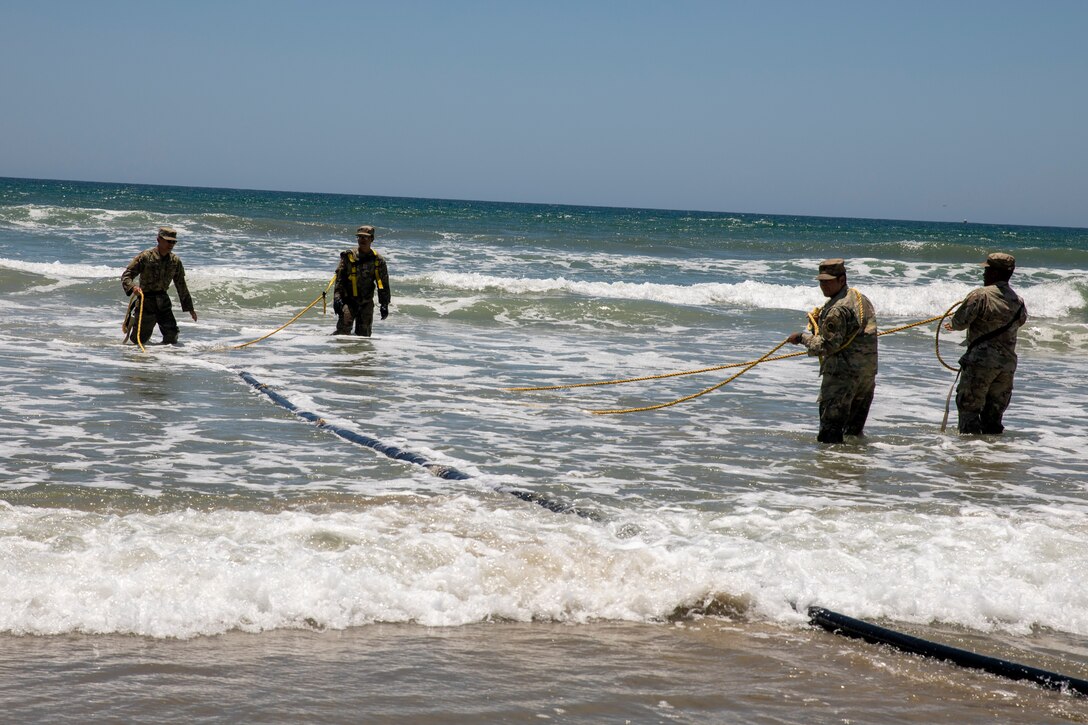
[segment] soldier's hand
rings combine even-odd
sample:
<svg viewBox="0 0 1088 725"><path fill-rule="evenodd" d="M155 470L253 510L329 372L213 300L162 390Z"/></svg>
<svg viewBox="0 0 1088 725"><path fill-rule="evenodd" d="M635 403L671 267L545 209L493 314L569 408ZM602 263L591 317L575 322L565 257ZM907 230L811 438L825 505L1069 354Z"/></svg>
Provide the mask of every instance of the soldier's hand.
<svg viewBox="0 0 1088 725"><path fill-rule="evenodd" d="M954 331L950 322L946 322L944 325L945 329L950 332Z"/></svg>
<svg viewBox="0 0 1088 725"><path fill-rule="evenodd" d="M388 317L389 311L388 305L383 304L379 306L380 316L380 320L384 320Z"/></svg>
<svg viewBox="0 0 1088 725"><path fill-rule="evenodd" d="M788 342L795 345L801 342L802 333L798 332L793 333L787 338Z"/></svg>
<svg viewBox="0 0 1088 725"><path fill-rule="evenodd" d="M191 317L194 322L198 320L198 318L197 313L193 309L190 313Z"/></svg>

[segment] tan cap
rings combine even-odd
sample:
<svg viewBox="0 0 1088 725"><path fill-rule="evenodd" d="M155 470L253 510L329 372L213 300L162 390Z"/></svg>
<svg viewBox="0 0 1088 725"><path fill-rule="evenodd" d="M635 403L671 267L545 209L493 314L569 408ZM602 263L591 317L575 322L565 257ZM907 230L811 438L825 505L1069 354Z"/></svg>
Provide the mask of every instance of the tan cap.
<svg viewBox="0 0 1088 725"><path fill-rule="evenodd" d="M358 226L356 233L356 236L368 236L373 237L375 232L375 227L368 225Z"/></svg>
<svg viewBox="0 0 1088 725"><path fill-rule="evenodd" d="M840 258L834 259L827 259L820 263L819 268L819 273L815 279L818 280L833 280L846 274L845 264L844 260Z"/></svg>
<svg viewBox="0 0 1088 725"><path fill-rule="evenodd" d="M168 241L177 242L177 234L174 228L167 226L163 226L158 228L158 237Z"/></svg>
<svg viewBox="0 0 1088 725"><path fill-rule="evenodd" d="M1015 268L1015 260L1013 256L1005 253L991 253L982 264L987 267L1003 271L1012 272Z"/></svg>

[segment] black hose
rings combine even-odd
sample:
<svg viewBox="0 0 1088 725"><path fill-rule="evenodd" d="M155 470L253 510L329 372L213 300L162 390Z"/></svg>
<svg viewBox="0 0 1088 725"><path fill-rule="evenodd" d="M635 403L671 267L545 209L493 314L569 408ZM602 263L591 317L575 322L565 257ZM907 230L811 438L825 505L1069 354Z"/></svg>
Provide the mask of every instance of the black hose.
<svg viewBox="0 0 1088 725"><path fill-rule="evenodd" d="M284 396L278 393L246 371L240 371L239 375L258 391L264 394L277 404L305 420L309 421L347 441L372 449L392 459L407 462L423 467L436 476L448 480L466 480L472 477L456 468L431 462L423 456L385 443L379 440L330 423L314 413L301 409ZM546 497L541 494L505 486L492 487L498 492L512 495L520 499L537 504L551 511L559 513L570 513L595 521L600 520L600 516L596 512L580 509L571 504Z"/></svg>
<svg viewBox="0 0 1088 725"><path fill-rule="evenodd" d="M1067 676L1036 668L928 641L865 622L819 607L808 607L810 622L831 632L877 644L885 644L905 652L943 660L968 668L978 669L1013 680L1029 680L1049 689L1066 690L1081 696L1088 696L1088 681Z"/></svg>

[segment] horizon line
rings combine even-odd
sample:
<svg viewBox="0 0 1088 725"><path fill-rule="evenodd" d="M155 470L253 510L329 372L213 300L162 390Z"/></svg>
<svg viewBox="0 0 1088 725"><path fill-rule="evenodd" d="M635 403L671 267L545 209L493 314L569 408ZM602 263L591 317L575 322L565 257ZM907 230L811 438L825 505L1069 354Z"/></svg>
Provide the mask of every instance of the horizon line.
<svg viewBox="0 0 1088 725"><path fill-rule="evenodd" d="M392 195L279 189L138 182L8 176L0 176L0 180L33 181L61 183L80 183L125 186L141 186L216 190L221 191L244 191L281 194L298 194L423 201L436 201L460 203L506 204L532 206L660 212L803 218L820 219L853 219L860 220L928 224L1039 228L1088 231L1088 227L1083 227L1049 224L1029 224L996 222L954 221L856 216L840 216L770 212L719 211L694 209L673 209L662 207L619 206L595 204L579 204L563 202L545 202Z"/></svg>

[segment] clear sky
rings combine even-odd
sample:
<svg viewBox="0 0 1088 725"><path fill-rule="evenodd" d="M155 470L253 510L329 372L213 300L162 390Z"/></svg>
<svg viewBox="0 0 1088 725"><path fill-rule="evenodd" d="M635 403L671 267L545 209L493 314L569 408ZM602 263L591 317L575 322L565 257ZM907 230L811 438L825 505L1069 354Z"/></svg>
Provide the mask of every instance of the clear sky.
<svg viewBox="0 0 1088 725"><path fill-rule="evenodd" d="M1030 224L1088 227L1088 0L968 0L532 1L138 0L0 0L0 176L9 176L423 197L770 213Z"/></svg>

